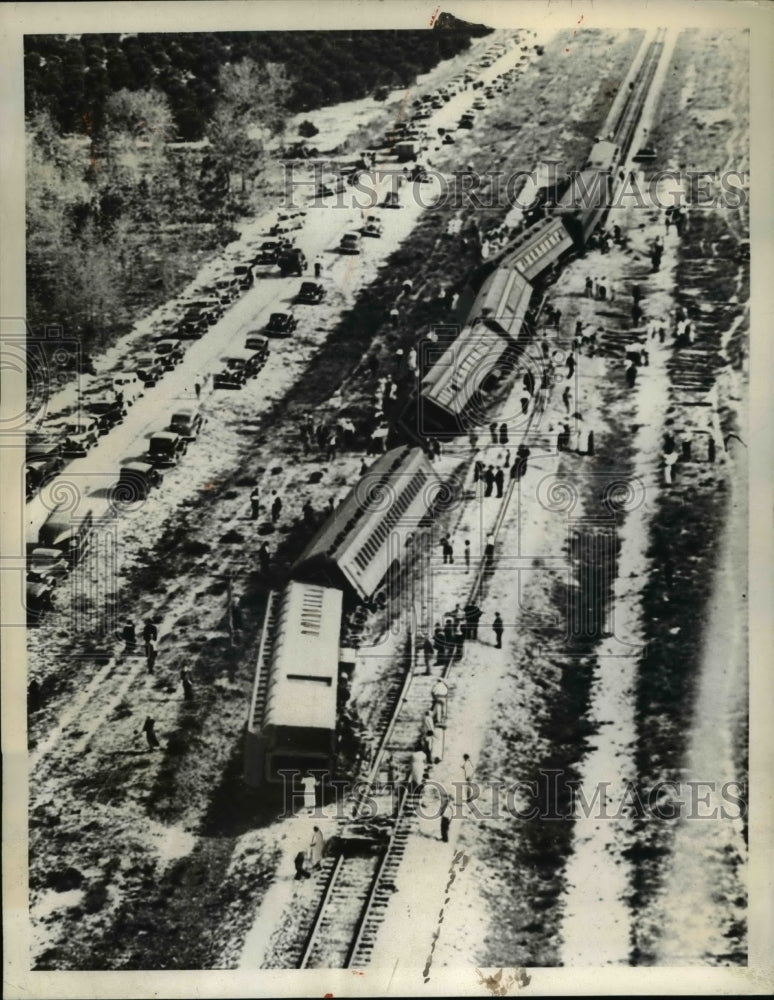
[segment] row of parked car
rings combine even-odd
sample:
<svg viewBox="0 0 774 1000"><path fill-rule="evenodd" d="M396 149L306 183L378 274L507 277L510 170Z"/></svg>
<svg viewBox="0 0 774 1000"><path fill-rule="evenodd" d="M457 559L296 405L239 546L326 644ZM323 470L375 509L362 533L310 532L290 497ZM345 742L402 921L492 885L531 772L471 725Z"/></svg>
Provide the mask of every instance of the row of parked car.
<svg viewBox="0 0 774 1000"><path fill-rule="evenodd" d="M74 517L68 511L54 510L40 528L36 541L27 544L27 607L29 624L37 624L42 614L50 607L54 590L87 554L95 522L95 509L87 506ZM144 460L128 462L121 467L110 501L117 502L131 502L146 499L151 490L163 483L163 470L176 465L201 432L204 420L197 405L182 407L173 414L166 429L151 434Z"/></svg>

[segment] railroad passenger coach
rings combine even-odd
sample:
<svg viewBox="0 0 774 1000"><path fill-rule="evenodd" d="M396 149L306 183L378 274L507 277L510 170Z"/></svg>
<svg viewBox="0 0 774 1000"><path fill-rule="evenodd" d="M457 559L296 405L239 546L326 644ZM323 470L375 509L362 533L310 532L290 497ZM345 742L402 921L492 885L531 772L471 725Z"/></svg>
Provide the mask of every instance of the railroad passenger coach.
<svg viewBox="0 0 774 1000"><path fill-rule="evenodd" d="M410 539L428 516L439 493L441 482L420 447L403 447L391 450L376 461L316 534L293 567L292 574L295 578L341 588L347 595L361 601L370 599L392 570L402 562Z"/></svg>
<svg viewBox="0 0 774 1000"><path fill-rule="evenodd" d="M243 777L253 787L285 781L282 771L325 770L332 776L335 767L337 695L342 598L342 591L318 585L293 581L281 591L271 591L267 604L245 736Z"/></svg>

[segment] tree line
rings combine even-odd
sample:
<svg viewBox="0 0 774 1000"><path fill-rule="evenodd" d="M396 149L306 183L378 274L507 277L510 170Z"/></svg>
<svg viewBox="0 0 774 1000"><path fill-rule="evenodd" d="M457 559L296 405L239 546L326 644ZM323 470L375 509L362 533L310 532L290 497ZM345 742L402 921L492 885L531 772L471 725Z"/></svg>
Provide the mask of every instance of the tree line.
<svg viewBox="0 0 774 1000"><path fill-rule="evenodd" d="M254 33L49 36L25 37L27 164L27 313L34 330L53 324L78 337L86 354L106 348L155 305L173 296L193 275L205 254L236 237L234 221L254 207L250 196L266 164L263 143L284 133L289 113L369 93L374 86L408 86L416 75L470 44L476 28L447 31ZM203 141L201 148L176 145L176 140Z"/></svg>
<svg viewBox="0 0 774 1000"><path fill-rule="evenodd" d="M82 133L85 126L99 130L105 121L110 96L119 90L157 90L166 96L172 115L175 136L184 142L202 139L220 96L220 71L225 65L249 59L261 66L271 63L281 64L292 82L286 106L291 114L366 96L381 87L397 88L410 86L418 75L466 49L474 36L488 33L488 28L457 21L442 30L253 32L56 35L25 35L25 97L28 112L47 111L61 133Z"/></svg>

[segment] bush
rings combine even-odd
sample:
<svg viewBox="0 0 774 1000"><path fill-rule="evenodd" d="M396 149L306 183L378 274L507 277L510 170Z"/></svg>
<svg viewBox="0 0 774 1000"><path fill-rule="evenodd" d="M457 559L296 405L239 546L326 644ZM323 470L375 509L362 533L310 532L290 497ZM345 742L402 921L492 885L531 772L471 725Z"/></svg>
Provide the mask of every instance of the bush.
<svg viewBox="0 0 774 1000"><path fill-rule="evenodd" d="M319 130L310 120L305 120L299 125L298 132L303 138L310 138L320 133Z"/></svg>

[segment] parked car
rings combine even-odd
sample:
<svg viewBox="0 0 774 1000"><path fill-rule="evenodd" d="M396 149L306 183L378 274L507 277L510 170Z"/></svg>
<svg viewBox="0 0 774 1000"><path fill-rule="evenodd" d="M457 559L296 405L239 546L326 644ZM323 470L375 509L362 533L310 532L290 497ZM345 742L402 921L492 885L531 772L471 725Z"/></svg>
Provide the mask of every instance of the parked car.
<svg viewBox="0 0 774 1000"><path fill-rule="evenodd" d="M239 295L241 288L239 280L235 277L231 278L225 278L220 280L215 283L216 294L221 302L225 305L230 304Z"/></svg>
<svg viewBox="0 0 774 1000"><path fill-rule="evenodd" d="M362 232L363 236L374 237L381 237L383 233L383 224L380 218L374 215L367 216L363 226Z"/></svg>
<svg viewBox="0 0 774 1000"><path fill-rule="evenodd" d="M304 224L304 219L300 217L289 218L283 219L274 224L269 231L271 235L279 235L285 233L289 233L302 228Z"/></svg>
<svg viewBox="0 0 774 1000"><path fill-rule="evenodd" d="M315 304L320 302L325 298L326 291L323 285L318 282L308 281L304 281L301 285L297 298L299 302L310 304Z"/></svg>
<svg viewBox="0 0 774 1000"><path fill-rule="evenodd" d="M221 372L216 373L213 381L216 388L241 389L248 379L253 377L259 373L265 361L266 354L262 351L245 350L240 353L236 353L224 359L224 367Z"/></svg>
<svg viewBox="0 0 774 1000"><path fill-rule="evenodd" d="M90 508L75 516L71 515L67 510L57 508L49 516L40 528L37 542L41 548L59 550L72 566L80 561L88 550L93 527L93 514Z"/></svg>
<svg viewBox="0 0 774 1000"><path fill-rule="evenodd" d="M49 435L37 434L30 434L26 443L26 496L28 500L34 493L38 489L59 473L64 464L61 439Z"/></svg>
<svg viewBox="0 0 774 1000"><path fill-rule="evenodd" d="M253 286L254 282L254 277L251 266L242 264L234 267L234 275L239 281L240 287L243 289L247 289Z"/></svg>
<svg viewBox="0 0 774 1000"><path fill-rule="evenodd" d="M283 276L287 276L291 275L300 276L304 273L307 265L307 260L305 255L301 249L296 247L286 247L281 249L277 256L276 261Z"/></svg>
<svg viewBox="0 0 774 1000"><path fill-rule="evenodd" d="M223 312L223 306L217 298L212 297L202 299L190 300L186 300L187 311L197 310L202 318L210 326L215 324Z"/></svg>
<svg viewBox="0 0 774 1000"><path fill-rule="evenodd" d="M245 350L250 350L257 353L261 353L264 359L269 355L269 345L266 337L261 334L257 331L252 331L248 333L245 342Z"/></svg>
<svg viewBox="0 0 774 1000"><path fill-rule="evenodd" d="M185 453L187 448L187 443L180 435L167 431L153 433L149 439L148 460L153 466L174 466Z"/></svg>
<svg viewBox="0 0 774 1000"><path fill-rule="evenodd" d="M52 425L57 431L61 432L63 440L61 452L65 455L71 455L84 456L97 443L100 433L98 420L92 416L85 416L77 421L66 421L60 424Z"/></svg>
<svg viewBox="0 0 774 1000"><path fill-rule="evenodd" d="M339 248L339 252L346 254L359 254L361 251L361 234L354 232L347 232L341 238Z"/></svg>
<svg viewBox="0 0 774 1000"><path fill-rule="evenodd" d="M197 339L205 333L209 325L209 312L197 308L189 308L182 318L178 322L175 329L176 336L180 339Z"/></svg>
<svg viewBox="0 0 774 1000"><path fill-rule="evenodd" d="M171 370L184 358L184 349L179 340L171 338L164 338L156 342L155 351L165 372Z"/></svg>
<svg viewBox="0 0 774 1000"><path fill-rule="evenodd" d="M85 411L97 420L100 435L104 434L121 422L126 415L126 406L118 400L103 397L91 400L84 407Z"/></svg>
<svg viewBox="0 0 774 1000"><path fill-rule="evenodd" d="M144 393L144 384L135 371L123 371L114 375L112 382L113 390L118 397L119 393L125 406L129 406Z"/></svg>
<svg viewBox="0 0 774 1000"><path fill-rule="evenodd" d="M290 336L297 327L298 322L295 316L289 312L277 312L271 314L268 322L265 328L266 335L275 337Z"/></svg>
<svg viewBox="0 0 774 1000"><path fill-rule="evenodd" d="M136 461L128 463L121 468L118 481L115 488L115 499L126 502L126 501L146 499L152 488L160 486L163 481L163 475L149 462Z"/></svg>
<svg viewBox="0 0 774 1000"><path fill-rule="evenodd" d="M135 362L135 369L139 378L141 379L146 387L154 386L164 373L164 368L159 357L151 354L145 354L138 357Z"/></svg>
<svg viewBox="0 0 774 1000"><path fill-rule="evenodd" d="M169 425L168 430L179 435L189 442L195 440L198 436L201 430L203 422L203 417L195 407L186 407L179 410L173 414Z"/></svg>
<svg viewBox="0 0 774 1000"><path fill-rule="evenodd" d="M264 241L259 248L253 260L253 265L272 265L276 263L278 255L281 249L281 244L276 241Z"/></svg>

